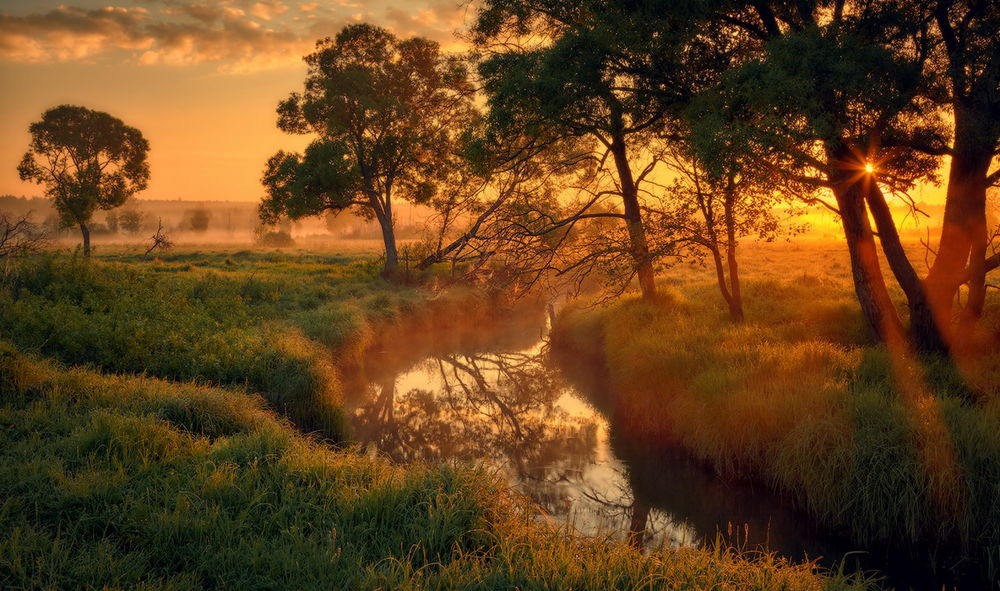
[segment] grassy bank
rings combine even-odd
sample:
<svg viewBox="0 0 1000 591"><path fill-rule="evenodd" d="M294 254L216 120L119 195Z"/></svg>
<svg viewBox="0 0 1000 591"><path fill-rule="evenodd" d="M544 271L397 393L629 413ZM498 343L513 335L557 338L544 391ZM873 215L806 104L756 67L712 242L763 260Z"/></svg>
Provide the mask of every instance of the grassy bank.
<svg viewBox="0 0 1000 591"><path fill-rule="evenodd" d="M183 589L219 588L238 589L712 589L808 590L864 588L839 578L819 578L809 565L790 566L770 556L741 557L727 551L677 550L645 556L618 542L567 537L540 524L496 476L476 469L442 466L394 467L380 459L334 450L301 434L265 407L265 400L240 392L140 377L110 376L27 357L6 343L0 344L0 531L0 578L8 589L104 588Z"/></svg>
<svg viewBox="0 0 1000 591"><path fill-rule="evenodd" d="M134 255L110 254L92 261L73 256L51 255L22 261L0 283L0 335L24 350L37 352L71 364L86 364L109 373L138 373L174 380L233 387L261 395L304 430L318 430L334 440L344 439L340 409L341 393L335 368L360 356L373 339L376 327L421 318L429 322L460 307L472 315L487 308L479 294L454 289L438 296L425 289L394 286L377 277L378 268L370 260L336 255L237 252L178 252L150 262Z"/></svg>
<svg viewBox="0 0 1000 591"><path fill-rule="evenodd" d="M868 342L859 311L845 282L799 274L786 281L757 279L746 287L748 322L739 325L729 322L711 283L688 283L651 304L633 299L604 308L572 311L563 314L553 336L557 347L607 367L609 388L596 403L607 412L622 437L651 450L682 446L724 475L762 481L790 497L821 522L863 544L874 543L951 553L953 558L978 560L989 569L1000 560L1000 346L986 347L980 356L960 362L958 371L940 364L926 368L912 361L893 359L883 349ZM994 298L985 324L990 328L1000 315ZM967 401L973 391L979 402Z"/></svg>

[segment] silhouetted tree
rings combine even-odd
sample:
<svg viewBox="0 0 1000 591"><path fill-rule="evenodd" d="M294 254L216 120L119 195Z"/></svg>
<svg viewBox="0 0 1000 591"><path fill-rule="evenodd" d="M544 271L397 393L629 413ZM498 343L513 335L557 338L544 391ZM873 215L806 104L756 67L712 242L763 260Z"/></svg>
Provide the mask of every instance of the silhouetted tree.
<svg viewBox="0 0 1000 591"><path fill-rule="evenodd" d="M31 142L18 167L20 179L45 185L45 195L53 199L63 225L77 224L82 232L84 255L90 255L90 234L87 225L96 209L106 210L120 206L132 195L146 188L149 176L147 157L150 145L137 129L127 126L120 120L106 113L77 106L63 105L46 111L41 120L30 124Z"/></svg>
<svg viewBox="0 0 1000 591"><path fill-rule="evenodd" d="M487 134L497 138L523 136L534 145L572 142L575 153L570 158L581 167L591 167L599 185L592 190L594 197L617 196L621 210L601 206L599 198L587 201L601 216L619 218L628 236L625 246L644 298L655 295L654 259L641 210L641 194L657 159L649 154L673 102L682 102L694 82L677 75L683 70L672 68L686 42L684 27L662 15L673 14L669 6L635 6L595 2L567 3L556 0L485 1L472 32L478 50L486 55L479 67L488 106ZM697 55L697 48L687 44L689 55Z"/></svg>
<svg viewBox="0 0 1000 591"><path fill-rule="evenodd" d="M202 207L191 210L188 213L188 222L191 230L195 232L203 233L207 231L211 220L211 213L206 209Z"/></svg>
<svg viewBox="0 0 1000 591"><path fill-rule="evenodd" d="M921 180L932 177L938 161L897 141L891 149L885 145L892 138L916 138L939 135L941 126L932 108L918 98L923 55L912 41L915 29L912 20L893 3L837 3L836 11L828 11L822 2L802 2L794 12L778 1L741 5L719 15L720 22L756 39L741 66L729 70L715 89L702 95L689 113L702 157L711 164L719 146L743 146L745 154L787 179L833 192L850 253L855 290L868 323L881 339L899 344L907 338L890 296L880 265L871 214L890 268L907 298L912 327L934 327L930 306L920 279L906 257L882 189L902 195ZM912 335L917 348L929 351L943 350L945 341L937 330L915 330Z"/></svg>
<svg viewBox="0 0 1000 591"><path fill-rule="evenodd" d="M947 329L952 319L952 307L959 288L964 282L969 288L962 326L967 334L982 312L986 289L986 273L1000 265L1000 257L987 255L989 237L986 214L986 194L989 187L1000 185L1000 169L990 171L1000 150L1000 35L1000 3L977 0L923 0L913 6L929 25L929 57L925 73L930 89L940 85L942 94L929 93L929 98L942 100L950 109L953 117L951 145L942 146L941 141L920 143L915 146L930 154L950 156L946 201L939 245L930 271L925 281L938 325Z"/></svg>
<svg viewBox="0 0 1000 591"><path fill-rule="evenodd" d="M109 231L114 234L117 234L119 229L119 220L117 212L111 210L106 216L105 220Z"/></svg>
<svg viewBox="0 0 1000 591"><path fill-rule="evenodd" d="M459 161L454 155L457 138L472 111L472 90L464 64L456 57L443 56L437 43L421 38L401 40L379 27L362 24L345 27L335 38L318 41L317 51L305 58L309 68L303 93L294 93L278 106L278 126L285 132L318 136L302 154L280 151L269 159L262 181L268 194L260 206L260 217L267 223L282 215L295 218L351 208L364 217L379 220L386 252L384 273L391 276L398 266L392 205L394 196L425 204L437 193L440 180Z"/></svg>
<svg viewBox="0 0 1000 591"><path fill-rule="evenodd" d="M142 212L136 209L126 209L119 215L118 222L123 231L133 236L138 234L142 229L144 216Z"/></svg>
<svg viewBox="0 0 1000 591"><path fill-rule="evenodd" d="M740 322L745 318L737 252L740 239L752 235L770 242L782 234L792 234L802 230L800 226L780 223L776 209L783 204L790 215L797 213L791 204L800 187L779 182L779 178L761 169L750 160L733 157L716 161L717 170L713 173L705 168L680 140L676 146L663 154L665 165L675 174L673 182L665 188L659 209L651 209L651 227L656 233L663 226L693 247L707 252L711 258L720 292L734 321Z"/></svg>
<svg viewBox="0 0 1000 591"><path fill-rule="evenodd" d="M150 245L143 255L147 257L155 250L166 250L172 248L174 244L165 233L161 218L158 218L158 223L156 231L151 237L151 241Z"/></svg>

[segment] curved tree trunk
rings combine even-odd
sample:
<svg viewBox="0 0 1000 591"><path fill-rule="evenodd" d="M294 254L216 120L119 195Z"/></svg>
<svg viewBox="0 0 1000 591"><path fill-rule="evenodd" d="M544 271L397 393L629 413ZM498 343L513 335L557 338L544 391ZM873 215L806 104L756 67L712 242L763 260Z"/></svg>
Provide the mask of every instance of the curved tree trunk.
<svg viewBox="0 0 1000 591"><path fill-rule="evenodd" d="M398 270L398 254L394 231L393 223L391 217L382 216L378 216L378 220L380 224L381 228L385 251L385 261L382 273L384 277L395 277Z"/></svg>
<svg viewBox="0 0 1000 591"><path fill-rule="evenodd" d="M83 253L84 257L90 257L91 253L90 238L90 233L89 228L86 223L78 223L81 231L83 243Z"/></svg>
<svg viewBox="0 0 1000 591"><path fill-rule="evenodd" d="M926 279L926 286L938 326L951 327L954 300L961 285L967 281L969 285L969 299L960 324L960 332L970 331L981 314L985 295L985 263L987 244L987 223L985 213L986 191L986 179L996 144L996 138L991 138L976 122L982 119L961 106L955 105L955 136L946 196L944 216L938 250L934 262Z"/></svg>
<svg viewBox="0 0 1000 591"><path fill-rule="evenodd" d="M381 275L386 278L395 278L398 268L398 254L394 231L392 210L391 193L387 190L385 196L375 189L371 182L366 182L366 193L369 201L370 207L380 225L385 253L385 261Z"/></svg>
<svg viewBox="0 0 1000 591"><path fill-rule="evenodd" d="M911 340L916 350L927 353L947 353L946 336L947 326L941 327L936 321L923 283L907 257L890 210L882 192L871 175L866 175L860 183L879 234L879 241L891 270L906 297L909 311Z"/></svg>
<svg viewBox="0 0 1000 591"><path fill-rule="evenodd" d="M856 294L867 323L878 339L891 345L899 345L905 341L903 326L888 292L880 266L877 248L869 220L858 167L853 163L850 148L842 147L831 151L829 179L833 186L833 192L837 202L851 260L852 275Z"/></svg>
<svg viewBox="0 0 1000 591"><path fill-rule="evenodd" d="M610 148L614 158L619 179L625 219L630 241L631 255L633 259L643 299L651 299L656 295L655 279L652 262L641 214L638 196L638 192L627 156L625 144L622 140L617 139L612 144Z"/></svg>

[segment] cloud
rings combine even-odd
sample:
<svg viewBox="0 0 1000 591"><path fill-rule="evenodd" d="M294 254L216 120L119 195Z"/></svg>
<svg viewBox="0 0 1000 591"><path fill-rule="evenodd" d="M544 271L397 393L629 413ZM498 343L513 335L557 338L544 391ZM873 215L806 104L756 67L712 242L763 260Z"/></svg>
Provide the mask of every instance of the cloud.
<svg viewBox="0 0 1000 591"><path fill-rule="evenodd" d="M274 0L259 2L254 3L250 10L251 14L260 19L268 21L275 17L287 12L288 7L282 3Z"/></svg>
<svg viewBox="0 0 1000 591"><path fill-rule="evenodd" d="M370 11L357 12L357 0L338 0L335 4L303 3L290 15L289 6L280 0L235 0L186 2L179 0L150 0L150 8L110 6L96 9L60 6L47 12L22 16L0 15L0 60L35 63L126 59L140 64L181 66L214 63L221 73L243 73L301 64L301 57L311 51L317 38L334 35L347 23L362 20L382 24L400 36L422 35L440 42L447 47L455 42L453 32L461 27L465 13L458 1L432 0L406 11L387 7L378 18Z"/></svg>
<svg viewBox="0 0 1000 591"><path fill-rule="evenodd" d="M12 61L35 63L44 62L93 61L100 56L116 55L121 52L142 64L188 65L218 61L218 70L225 72L246 72L300 63L301 56L308 52L313 41L288 28L263 26L238 7L202 3L170 3L157 19L145 8L108 7L90 10L62 5L46 13L23 16L0 15L0 58ZM256 18L268 20L288 9L280 2L254 3Z"/></svg>
<svg viewBox="0 0 1000 591"><path fill-rule="evenodd" d="M0 15L0 55L14 61L31 62L82 60L103 52L109 43L123 49L143 49L152 45L149 37L141 33L142 24L148 19L148 11L143 8L128 8L108 7L91 10L67 7L61 7L42 15L31 15L23 17Z"/></svg>

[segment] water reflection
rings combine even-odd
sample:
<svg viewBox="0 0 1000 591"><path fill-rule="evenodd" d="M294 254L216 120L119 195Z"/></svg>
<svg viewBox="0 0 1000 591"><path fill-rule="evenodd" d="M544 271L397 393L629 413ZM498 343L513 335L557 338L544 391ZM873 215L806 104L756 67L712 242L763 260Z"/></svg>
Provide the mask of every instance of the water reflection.
<svg viewBox="0 0 1000 591"><path fill-rule="evenodd" d="M518 321L461 332L433 333L398 330L348 375L349 406L354 438L371 452L383 454L398 462L457 460L485 461L502 470L513 487L524 493L539 507L543 516L585 534L614 534L641 548L705 544L716 540L747 549L767 548L794 560L820 558L830 567L846 556L848 569L859 559L848 542L817 530L806 517L767 489L725 479L678 449L641 440L614 423L615 412L600 362L550 354L544 341L544 320L540 314L518 316ZM912 561L888 570L903 588L940 588L940 579L914 570ZM866 568L887 568L880 557L868 555Z"/></svg>
<svg viewBox="0 0 1000 591"><path fill-rule="evenodd" d="M696 544L703 538L694 526L666 511L657 510L645 496L634 493L639 467L661 468L658 462L638 462L631 466L619 460L610 437L608 421L553 365L536 322L530 327L506 324L499 331L497 343L435 343L438 335L430 334L401 346L397 338L370 354L352 376L354 397L350 400L353 437L372 453L380 453L397 462L456 460L487 461L502 470L514 487L529 496L545 516L587 534L613 533L628 537L636 546Z"/></svg>

